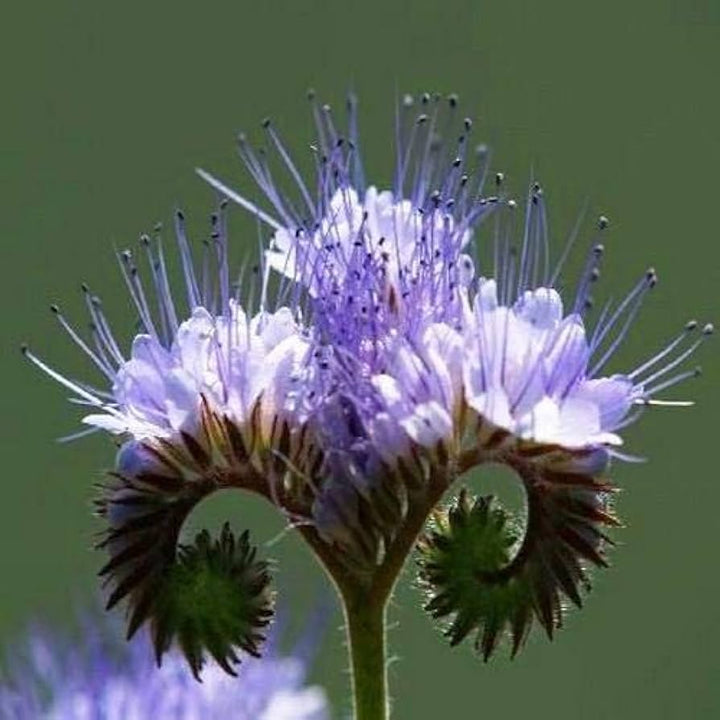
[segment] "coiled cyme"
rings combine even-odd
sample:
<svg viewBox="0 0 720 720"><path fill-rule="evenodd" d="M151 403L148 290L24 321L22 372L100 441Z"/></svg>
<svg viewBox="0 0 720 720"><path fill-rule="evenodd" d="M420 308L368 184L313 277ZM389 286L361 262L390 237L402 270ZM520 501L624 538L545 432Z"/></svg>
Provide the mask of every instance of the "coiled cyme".
<svg viewBox="0 0 720 720"><path fill-rule="evenodd" d="M143 604L148 590L178 562L177 545L182 523L197 502L218 488L237 487L265 496L297 527L328 566L371 590L399 569L423 523L458 477L483 463L504 463L519 475L527 496L527 516L518 542L456 579L464 542L475 548L505 536L487 518L496 516L485 499L474 505L463 496L445 521L438 519L422 542L422 573L434 615L454 615L453 642L478 627L482 653L489 656L506 626L518 648L533 616L550 632L560 624L563 595L578 603L588 564L603 564L604 526L617 524L609 508L611 460L624 459L621 431L652 406L687 404L663 398L666 391L699 372L686 363L713 328L693 321L633 369L608 369L658 277L649 269L620 301L592 308L610 222L602 216L584 251L587 259L575 283L563 278L579 232L557 253L551 246L544 188L533 182L521 204L507 194L503 174L490 175L486 147L472 143L473 122L460 116L456 96L402 97L396 112L396 163L392 183L385 189L366 183L360 148L355 97L348 99L345 131L331 109L310 96L317 134L312 146L316 176L305 179L271 120L262 122L267 148L257 152L244 135L239 138L240 155L262 198L253 201L205 171L198 171L220 195L201 263L194 259L181 212L175 215L175 232L184 281L184 303L174 293L160 239L140 238L147 282L132 251L119 253L120 266L142 328L127 355L116 341L98 298L85 290L91 328L85 337L55 308L59 321L107 381L103 389L69 379L26 349L29 358L93 409L84 422L124 438L114 476L104 489L101 504L109 526L107 575L113 599L129 598L131 629L151 615ZM228 201L250 212L267 234L254 282L238 282L229 266L227 228ZM501 596L509 603L500 613L495 602Z"/></svg>

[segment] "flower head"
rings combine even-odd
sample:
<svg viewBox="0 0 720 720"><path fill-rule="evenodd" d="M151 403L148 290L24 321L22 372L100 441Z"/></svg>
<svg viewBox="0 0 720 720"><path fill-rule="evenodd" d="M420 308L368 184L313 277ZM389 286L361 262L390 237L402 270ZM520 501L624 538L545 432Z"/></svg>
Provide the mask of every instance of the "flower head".
<svg viewBox="0 0 720 720"><path fill-rule="evenodd" d="M179 653L172 652L161 669L155 670L150 640L144 633L123 648L114 641L108 627L98 627L96 618L85 623L85 634L79 641L61 640L57 635L36 631L28 637L26 647L13 651L8 667L10 674L0 686L0 715L8 720L25 720L42 717L51 720L144 720L155 717L170 720L211 720L230 716L246 720L321 720L329 716L324 692L318 687L305 685L308 651L300 644L294 653L286 654L280 651L276 634L272 637L264 659L248 658L242 665L238 677L227 676L218 666L207 666L201 684L195 680L185 666Z"/></svg>
<svg viewBox="0 0 720 720"><path fill-rule="evenodd" d="M197 673L207 649L228 671L234 661L233 646L256 652L261 636L256 633L271 614L267 591L268 574L244 535L238 542L228 533L206 553L177 545L184 521L198 502L219 488L241 487L270 496L274 493L276 450L290 459L303 448L294 437L289 445L287 421L291 408L290 391L310 346L296 313L287 306L247 313L239 301L243 287L232 288L223 202L213 216L210 241L206 244L201 273L197 271L186 236L183 213L176 212L175 231L185 293L183 304L172 291L161 240L143 236L139 244L147 259L145 279L129 249L118 254L120 267L141 326L126 357L119 346L99 299L83 286L90 323L90 338L83 337L55 305L52 309L63 328L99 370L108 388L95 388L57 372L26 348L27 358L74 393L74 401L93 410L82 419L94 430L106 430L123 441L110 480L102 486L97 506L108 527L99 545L111 556L101 572L109 590L108 607L128 598L130 636L146 621L151 619L158 660L177 633L190 665ZM190 562L193 572L213 567L223 588L247 614L224 623L226 634L217 639L218 628L204 620L204 632L183 639L182 626L189 618L169 618L168 584L174 576L187 575L188 558L206 558L212 563Z"/></svg>
<svg viewBox="0 0 720 720"><path fill-rule="evenodd" d="M355 106L351 101L348 135L339 134L329 108L314 106L318 139L318 195L312 198L271 123L264 124L274 147L295 181L308 213L297 212L243 140L245 163L276 212L266 213L207 173L200 173L227 197L248 208L272 228L265 273L279 272L289 292L304 298L314 347L304 385L306 416L318 427L325 460L313 509L314 521L326 539L380 565L415 503L432 505L440 493L433 486L447 487L456 476L487 461L509 464L523 480L528 500L526 527L505 567L488 574L480 567L469 583L480 599L480 610L442 605L445 613L456 612L457 638L464 637L472 626L489 622L481 598L498 592L512 604L484 630L485 655L490 655L505 624L514 622L515 648L519 647L534 615L551 635L562 619L562 596L580 604L579 587L586 585L584 564L605 565L603 547L610 541L600 527L618 524L610 510L609 459L629 457L619 451L622 430L651 406L688 404L657 398L659 394L699 372L685 363L714 328L691 322L661 350L631 370L604 372L630 330L647 295L658 280L650 269L621 301L607 304L593 321L591 291L599 278L604 247L597 236L589 243L586 262L572 294L562 274L577 233L553 261L543 190L534 182L528 193L524 218L517 224L517 202L505 194L503 174L497 173L493 195L484 191L487 169L481 149L479 167L470 167L467 150L472 123L464 121L456 146L438 134L451 128L457 100L423 96L416 118L410 98L399 109L395 182L389 190L366 184L358 171ZM597 234L606 234L609 221L599 218ZM424 576L431 583L441 575L426 569ZM471 510L466 501L454 516ZM485 514L487 499L476 506Z"/></svg>
<svg viewBox="0 0 720 720"><path fill-rule="evenodd" d="M294 313L286 306L270 312L265 306L249 316L240 303L241 283L234 288L229 264L224 202L212 216L211 239L206 243L201 272L197 270L186 235L184 215L179 210L175 217L175 232L184 281L184 302L171 288L161 238L140 237L140 249L146 257L146 278L131 249L118 253L119 265L141 327L126 356L114 335L99 298L83 285L89 320L90 338L83 337L54 304L52 308L61 325L104 377L107 387L95 388L54 371L25 347L24 352L34 363L72 391L77 402L94 410L83 418L84 424L135 440L151 442L188 435L201 440L204 413L228 419L249 447L263 443L264 418L275 415L271 388L286 381L297 358L302 356L308 346ZM219 448L211 444L219 438L206 436L204 451L216 455Z"/></svg>
<svg viewBox="0 0 720 720"><path fill-rule="evenodd" d="M203 272L195 272L181 214L175 226L187 300L184 314L177 309L161 247L145 239L155 309L130 253L121 253L121 267L143 328L133 343L129 359L123 356L98 303L88 294L92 341L88 342L58 313L60 322L110 382L110 389L96 391L57 373L30 352L29 358L96 409L85 421L128 439L101 505L109 522L110 575L114 599L129 595L133 604L174 561L179 528L196 502L218 487L240 487L266 496L295 524L328 564L372 587L373 577L398 570L426 518L459 475L486 462L501 462L516 470L528 496L525 530L505 568L470 568L470 581L456 597L466 600L468 586L481 594L514 582L524 591L495 594L516 602L485 635L490 652L503 625L516 619L516 645L535 616L550 634L561 622L563 596L578 602L587 564L604 564L605 526L617 524L608 502L613 488L607 475L610 459L621 458L622 430L651 406L683 404L657 396L696 373L686 362L713 328L691 322L658 352L631 369L606 372L658 276L650 269L618 304L607 303L593 320L590 292L599 278L604 245L594 236L573 293L564 268L577 232L556 259L550 244L543 189L536 182L530 187L521 222L516 201L507 195L501 172L488 190L488 155L484 146L471 147L472 121L457 117L458 99L431 95L403 98L396 115L396 161L393 181L386 188L366 182L360 152L355 98L349 98L346 132L313 95L315 177L305 179L271 121L262 123L270 152L254 150L242 135L239 154L264 199L255 202L204 171L198 172L225 198L216 214ZM227 199L249 211L268 232L259 275L258 313L247 312L231 287L224 214ZM457 522L441 522L424 546L433 550L474 534L485 537L490 501L468 502L456 506ZM476 627L488 622L483 603L472 609L441 604L444 612L471 619ZM424 566L426 583L448 577ZM606 234L608 221L601 216L596 233Z"/></svg>

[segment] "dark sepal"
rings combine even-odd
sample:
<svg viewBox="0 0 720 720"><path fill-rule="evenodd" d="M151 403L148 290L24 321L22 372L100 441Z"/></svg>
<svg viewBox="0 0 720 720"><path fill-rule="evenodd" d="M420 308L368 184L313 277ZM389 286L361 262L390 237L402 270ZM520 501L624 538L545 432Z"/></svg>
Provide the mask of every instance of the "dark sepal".
<svg viewBox="0 0 720 720"><path fill-rule="evenodd" d="M109 481L101 486L101 494L96 503L98 513L108 525L97 547L109 552L109 560L99 572L108 591L107 608L111 608L125 598L128 604L128 638L151 616L151 607L158 583L168 567L175 563L178 537L185 519L198 502L217 487L212 481L199 480L187 481L159 470L144 470L131 475L111 472Z"/></svg>
<svg viewBox="0 0 720 720"><path fill-rule="evenodd" d="M523 647L533 621L537 620L550 638L563 621L563 598L567 598L580 608L582 601L581 591L589 589L587 570L589 565L607 566L603 547L610 542L600 527L619 525L608 509L611 487L608 483L584 477L517 467L526 488L528 513L524 534L520 525L491 497L472 498L464 488L448 508L436 512L426 532L419 541L419 577L428 594L427 610L433 617L449 620L445 633L454 646L475 631L475 647L487 662L505 633L510 636L512 657Z"/></svg>

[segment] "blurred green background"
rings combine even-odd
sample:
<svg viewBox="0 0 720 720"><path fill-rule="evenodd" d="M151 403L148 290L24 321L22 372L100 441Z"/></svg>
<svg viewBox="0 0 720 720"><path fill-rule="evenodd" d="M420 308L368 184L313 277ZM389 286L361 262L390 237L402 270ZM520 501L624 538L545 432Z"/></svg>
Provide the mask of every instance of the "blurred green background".
<svg viewBox="0 0 720 720"><path fill-rule="evenodd" d="M8 642L34 617L68 621L77 600L91 597L101 557L89 548L97 525L90 515L91 485L112 462L114 450L106 438L95 437L64 446L53 439L75 429L80 413L64 402L65 392L23 362L17 348L26 339L57 367L90 380L93 372L55 326L46 307L57 300L75 316L81 311L80 281L101 291L118 326L128 335L132 322L113 254L181 205L202 229L214 196L192 172L200 164L238 183L244 178L233 150L234 133L272 115L292 145L302 151L311 136L304 94L310 85L336 105L350 86L359 92L366 167L380 184L390 177L393 102L399 91L459 92L466 112L476 117L476 137L492 144L495 168L504 170L520 194L532 169L547 189L556 243L560 243L584 201L613 220L603 290L616 296L652 262L662 280L614 367L629 367L692 316L717 318L720 245L717 217L720 158L720 5L716 0L572 2L393 1L335 2L60 2L26 3L10 0L4 4L0 26L0 241L2 245L2 492L0 496L0 635ZM692 410L656 410L627 432L627 449L651 457L645 465L617 465L615 476L624 489L618 507L628 526L619 533L613 569L598 576L585 610L572 614L553 645L535 632L522 657L511 663L503 656L484 667L465 646L451 651L421 611L416 591L407 577L392 607L392 688L397 720L444 717L522 717L525 713L554 718L707 718L719 716L718 657L720 630L717 517L720 491L711 443L716 442L720 379L715 346L701 353L706 374L680 392L699 401ZM228 515L238 528L249 526L280 562L280 591L297 620L314 601L323 580L306 551L265 506L244 498L223 494L201 507L191 522L216 526ZM348 708L344 650L336 613L313 676L328 687L339 718ZM234 215L235 242L254 252L255 238Z"/></svg>

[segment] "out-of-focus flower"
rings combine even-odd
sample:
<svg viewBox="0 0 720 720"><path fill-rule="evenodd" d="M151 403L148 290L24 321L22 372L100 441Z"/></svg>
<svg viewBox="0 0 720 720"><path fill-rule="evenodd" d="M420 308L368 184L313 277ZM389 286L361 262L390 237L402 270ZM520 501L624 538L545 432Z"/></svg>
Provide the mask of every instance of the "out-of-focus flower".
<svg viewBox="0 0 720 720"><path fill-rule="evenodd" d="M83 634L72 638L35 629L21 646L14 648L7 658L7 676L0 686L0 716L5 720L147 720L152 717L167 720L220 720L231 717L241 720L324 720L329 717L326 696L321 688L306 684L310 642L300 642L294 652L285 653L279 648L276 633L270 636L263 659L249 657L243 660L236 677L229 676L213 663L205 668L201 682L197 682L187 668L180 653L171 651L161 668L156 669L151 644L146 634L139 634L133 643L119 645L107 622L94 617L86 620Z"/></svg>

